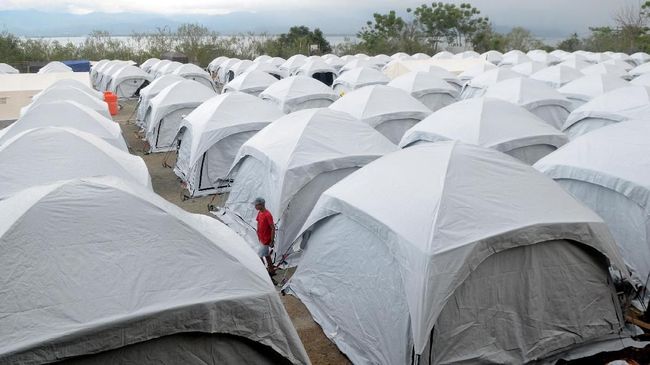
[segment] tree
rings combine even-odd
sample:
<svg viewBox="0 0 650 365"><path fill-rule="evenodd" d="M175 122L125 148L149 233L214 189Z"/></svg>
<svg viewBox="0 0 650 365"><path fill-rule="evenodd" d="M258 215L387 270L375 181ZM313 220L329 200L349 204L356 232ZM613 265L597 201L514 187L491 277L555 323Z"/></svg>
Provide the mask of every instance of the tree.
<svg viewBox="0 0 650 365"><path fill-rule="evenodd" d="M209 30L207 27L196 24L183 24L178 27L174 36L176 45L175 50L187 56L190 62L200 64L208 64L214 57L215 51L214 46L217 42L218 38L218 34Z"/></svg>
<svg viewBox="0 0 650 365"><path fill-rule="evenodd" d="M486 52L490 50L496 50L501 52L505 52L506 43L506 39L503 35L499 33L494 31L491 25L475 33L471 40L472 46L475 51L481 53Z"/></svg>
<svg viewBox="0 0 650 365"><path fill-rule="evenodd" d="M505 37L507 50L520 50L524 52L534 49L543 48L544 44L540 41L534 37L530 31L522 27L514 27Z"/></svg>
<svg viewBox="0 0 650 365"><path fill-rule="evenodd" d="M577 33L573 33L570 37L564 40L559 43L558 44L556 48L562 50L569 52L572 52L583 49L584 47L582 40L578 37Z"/></svg>
<svg viewBox="0 0 650 365"><path fill-rule="evenodd" d="M391 10L388 14L381 14L377 13L373 14L373 20L367 22L365 26L356 34L362 41L357 48L360 51L370 54L392 54L399 51L413 53L427 51L427 49L423 48L419 40L421 33L417 25L413 20L407 21L397 15L395 11ZM407 13L411 14L411 9L407 9Z"/></svg>
<svg viewBox="0 0 650 365"><path fill-rule="evenodd" d="M454 4L447 4L440 2L434 3L429 6L425 4L418 7L414 12L417 22L420 26L426 38L436 52L440 43L444 41L448 44L455 46L465 46L480 32L484 32L489 23L489 19L485 17L480 17L480 11L467 3L463 3L458 6Z"/></svg>

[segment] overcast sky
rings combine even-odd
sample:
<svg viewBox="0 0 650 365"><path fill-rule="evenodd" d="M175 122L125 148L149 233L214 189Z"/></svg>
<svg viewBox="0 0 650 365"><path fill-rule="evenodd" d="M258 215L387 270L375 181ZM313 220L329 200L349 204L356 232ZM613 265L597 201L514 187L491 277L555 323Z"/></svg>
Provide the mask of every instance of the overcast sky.
<svg viewBox="0 0 650 365"><path fill-rule="evenodd" d="M80 14L91 12L139 12L169 14L186 14L190 13L211 14L219 14L237 11L262 11L271 10L294 11L298 20L302 11L351 12L370 16L374 11L384 11L390 9L402 10L408 7L415 7L425 1L399 0L179 0L0 0L0 10L35 9L43 11L62 11ZM561 29L568 32L585 32L589 26L610 24L613 13L624 4L639 0L465 0L471 3L492 19L495 26L512 26L521 25L529 28L552 29ZM448 1L458 3L462 1Z"/></svg>

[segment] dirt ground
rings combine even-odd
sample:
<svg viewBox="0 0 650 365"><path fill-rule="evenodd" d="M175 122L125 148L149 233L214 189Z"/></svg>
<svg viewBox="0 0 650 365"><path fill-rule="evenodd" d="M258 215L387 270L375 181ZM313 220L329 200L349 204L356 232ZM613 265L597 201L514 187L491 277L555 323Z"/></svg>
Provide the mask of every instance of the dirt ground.
<svg viewBox="0 0 650 365"><path fill-rule="evenodd" d="M167 153L145 154L145 144L138 132L138 128L133 122L135 118L133 114L136 104L135 100L126 102L119 102L122 108L114 120L118 122L122 128L123 134L132 153L143 158L149 170L152 180L152 184L155 192L167 200L190 212L200 214L208 214L208 203L218 205L223 202L224 196L217 196L212 202L213 196L192 199L184 199L184 192L180 181L171 168L163 166L163 162L172 167L175 161L175 153ZM283 295L281 299L298 333L311 360L313 365L342 365L351 363L324 334L320 326L314 321L306 308L297 298L290 295ZM277 277L282 280L284 273L279 273Z"/></svg>

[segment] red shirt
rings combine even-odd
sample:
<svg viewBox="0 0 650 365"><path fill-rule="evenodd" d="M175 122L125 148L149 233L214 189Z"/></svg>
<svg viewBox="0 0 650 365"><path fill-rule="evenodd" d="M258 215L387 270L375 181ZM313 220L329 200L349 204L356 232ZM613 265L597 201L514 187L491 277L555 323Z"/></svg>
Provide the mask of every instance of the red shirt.
<svg viewBox="0 0 650 365"><path fill-rule="evenodd" d="M257 222L257 232L258 238L261 244L266 245L270 244L272 240L272 229L274 225L273 220L272 214L267 210L259 211L256 218Z"/></svg>

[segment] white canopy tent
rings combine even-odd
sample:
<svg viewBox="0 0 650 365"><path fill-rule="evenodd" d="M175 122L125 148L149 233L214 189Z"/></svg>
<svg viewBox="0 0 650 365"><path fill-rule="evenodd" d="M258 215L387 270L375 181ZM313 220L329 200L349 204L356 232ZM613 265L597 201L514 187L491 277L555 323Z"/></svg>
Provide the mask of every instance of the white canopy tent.
<svg viewBox="0 0 650 365"><path fill-rule="evenodd" d="M251 202L261 195L266 201L266 208L273 214L277 227L275 244L276 264L283 262L285 254L290 254L291 245L314 204L322 192L338 181L369 162L389 152L396 151L397 147L375 130L347 114L323 108L298 111L285 116L268 125L243 144L236 157L230 175L234 181L221 218L248 240L253 247L260 245L253 229L256 212Z"/></svg>
<svg viewBox="0 0 650 365"><path fill-rule="evenodd" d="M172 62L173 61L169 60L163 59L158 62L154 63L151 67L149 71L149 73L153 74L156 78L160 76L159 72L161 68Z"/></svg>
<svg viewBox="0 0 650 365"><path fill-rule="evenodd" d="M631 77L625 68L616 65L601 63L598 64L592 65L584 68L580 70L584 75L603 74L618 77L625 80L630 80Z"/></svg>
<svg viewBox="0 0 650 365"><path fill-rule="evenodd" d="M251 95L239 92L230 92L212 98L203 103L182 120L178 133L179 148L174 171L187 185L187 189L192 197L215 193L218 180L225 179L230 168L241 145L267 125L283 115L275 106Z"/></svg>
<svg viewBox="0 0 650 365"><path fill-rule="evenodd" d="M186 79L195 81L200 83L207 87L212 89L216 91L216 87L209 73L194 64L188 63L189 64L184 64L175 69L171 74L175 75L180 76Z"/></svg>
<svg viewBox="0 0 650 365"><path fill-rule="evenodd" d="M63 63L58 61L52 61L47 64L41 68L39 69L38 74L50 73L67 72L73 72L72 68L71 68Z"/></svg>
<svg viewBox="0 0 650 365"><path fill-rule="evenodd" d="M452 86L444 80L428 72L411 72L398 77L389 82L387 86L401 89L407 92L413 97L419 101L432 111L434 111L458 101L459 94L456 88Z"/></svg>
<svg viewBox="0 0 650 365"><path fill-rule="evenodd" d="M140 90L136 116L136 122L140 127L144 127L144 119L151 100L163 90L169 86L180 81L184 81L184 78L174 75L165 75L155 79L148 85Z"/></svg>
<svg viewBox="0 0 650 365"><path fill-rule="evenodd" d="M583 69L592 65L592 64L588 62L581 58L576 58L572 56L570 56L560 63L557 65L563 66L570 67L578 71Z"/></svg>
<svg viewBox="0 0 650 365"><path fill-rule="evenodd" d="M493 64L488 62L484 62L476 65L471 66L464 71L459 74L458 77L461 82L466 83L475 77L482 74L487 71L492 70L498 67Z"/></svg>
<svg viewBox="0 0 650 365"><path fill-rule="evenodd" d="M650 269L650 145L647 140L650 135L650 122L644 120L623 122L604 127L577 138L561 149L538 161L535 167L557 182L576 198L600 215L608 225L626 262L631 269L633 278L639 286L646 285Z"/></svg>
<svg viewBox="0 0 650 365"><path fill-rule="evenodd" d="M57 101L69 100L85 106L94 110L101 115L107 118L111 118L108 108L108 105L103 101L98 99L96 96L88 94L81 89L67 85L61 85L63 86L50 87L42 92L27 106L21 109L21 116L23 116L33 108L41 104Z"/></svg>
<svg viewBox="0 0 650 365"><path fill-rule="evenodd" d="M486 52L482 53L480 57L488 62L493 64L496 65L500 63L503 57L503 53L500 52L495 50L491 50Z"/></svg>
<svg viewBox="0 0 650 365"><path fill-rule="evenodd" d="M171 150L175 148L174 140L182 119L202 103L215 95L213 90L195 81L189 80L183 80L168 86L164 89L150 101L149 105L144 117L146 135L146 139L150 147L150 152L162 152Z"/></svg>
<svg viewBox="0 0 650 365"><path fill-rule="evenodd" d="M139 93L142 88L147 86L153 80L153 76L136 66L127 66L120 69L112 75L107 86L107 91L112 92L118 96L118 98L131 98L139 96Z"/></svg>
<svg viewBox="0 0 650 365"><path fill-rule="evenodd" d="M449 140L456 140L497 150L512 156L530 165L568 142L568 138L562 133L522 107L503 100L485 97L469 99L455 103L439 110L415 125L406 132L399 144L402 148L419 144Z"/></svg>
<svg viewBox="0 0 650 365"><path fill-rule="evenodd" d="M645 63L650 62L650 54L649 54L645 52L637 52L631 55L630 54L630 58L637 64L635 65L640 65Z"/></svg>
<svg viewBox="0 0 650 365"><path fill-rule="evenodd" d="M241 60L237 58L229 58L224 61L220 64L218 66L216 72L217 75L216 80L219 84L224 84L231 80L228 79L229 75L229 68Z"/></svg>
<svg viewBox="0 0 650 365"><path fill-rule="evenodd" d="M342 74L333 81L332 87L338 95L342 95L360 88L371 85L385 85L390 82L390 79L380 71L376 69L367 67L356 67L358 68L350 69Z"/></svg>
<svg viewBox="0 0 650 365"><path fill-rule="evenodd" d="M644 74L650 73L650 62L646 62L636 67L629 71L629 73L632 77L636 77L640 76Z"/></svg>
<svg viewBox="0 0 650 365"><path fill-rule="evenodd" d="M294 73L297 69L307 62L307 57L301 54L297 54L290 57L283 63L278 67L286 72L288 76Z"/></svg>
<svg viewBox="0 0 650 365"><path fill-rule="evenodd" d="M236 77L245 72L247 68L251 66L254 63L250 60L239 60L228 68L226 81L231 81Z"/></svg>
<svg viewBox="0 0 650 365"><path fill-rule="evenodd" d="M368 124L385 136L393 143L398 144L405 131L432 113L432 111L419 101L403 90L383 85L370 85L347 94L328 107L333 110L344 112Z"/></svg>
<svg viewBox="0 0 650 365"><path fill-rule="evenodd" d="M607 125L633 119L646 119L650 112L650 88L643 86L631 86L629 87L619 88L605 93L595 98L576 109L569 116L561 129L572 139Z"/></svg>
<svg viewBox="0 0 650 365"><path fill-rule="evenodd" d="M526 54L522 52L517 50L513 50L505 53L502 58L498 65L500 67L505 67L507 68L519 64L532 61Z"/></svg>
<svg viewBox="0 0 650 365"><path fill-rule="evenodd" d="M93 110L83 105L70 100L62 100L53 102L43 103L32 108L22 116L14 123L0 131L0 144L29 129L45 127L58 127L73 128L82 132L92 134L123 151L128 153L128 148L122 134L120 126L112 120L105 117Z"/></svg>
<svg viewBox="0 0 650 365"><path fill-rule="evenodd" d="M337 99L337 94L330 88L315 79L303 76L293 76L277 81L260 93L259 97L274 104L282 111L286 114L304 109L326 107Z"/></svg>
<svg viewBox="0 0 650 365"><path fill-rule="evenodd" d="M538 71L539 71L547 67L545 63L533 61L529 62L526 62L518 64L510 68L511 70L520 74L527 77Z"/></svg>
<svg viewBox="0 0 650 365"><path fill-rule="evenodd" d="M165 64L158 68L156 77L159 77L163 75L172 74L175 70L183 65L183 64L177 61L172 61L170 62Z"/></svg>
<svg viewBox="0 0 650 365"><path fill-rule="evenodd" d="M627 61L621 59L617 59L613 58L613 59L608 60L601 63L603 65L611 66L616 66L625 70L627 74L626 77L630 77L629 72L631 70L636 66L635 62L631 59Z"/></svg>
<svg viewBox="0 0 650 365"><path fill-rule="evenodd" d="M485 97L492 97L502 99L521 106L536 115L550 125L559 130L563 125L567 117L571 111L572 102L555 89L542 82L536 80L523 77L519 77L502 81L490 86L484 94Z"/></svg>
<svg viewBox="0 0 650 365"><path fill-rule="evenodd" d="M255 96L259 96L260 93L279 80L267 72L256 70L252 71L248 71L238 76L234 79L226 84L223 89L224 93L237 91L249 94Z"/></svg>
<svg viewBox="0 0 650 365"><path fill-rule="evenodd" d="M595 74L585 76L570 82L557 90L573 102L574 109L602 94L619 88L631 86L631 84L619 77L603 74Z"/></svg>
<svg viewBox="0 0 650 365"><path fill-rule="evenodd" d="M650 87L650 73L649 73L638 76L630 81L630 84L633 85Z"/></svg>
<svg viewBox="0 0 650 365"><path fill-rule="evenodd" d="M127 62L123 61L113 61L105 65L99 73L97 82L96 87L99 91L108 91L108 88L113 76L123 68L131 66Z"/></svg>
<svg viewBox="0 0 650 365"><path fill-rule="evenodd" d="M618 269L623 263L605 224L597 215L576 201L556 184L530 167L500 152L457 142L441 142L403 149L372 162L324 192L304 225L303 243L304 251L299 267L288 284L288 290L298 296L327 335L354 364L403 364L498 363L521 364L539 360L554 353L607 336L619 337L623 322L617 296L609 275L607 259Z"/></svg>
<svg viewBox="0 0 650 365"><path fill-rule="evenodd" d="M495 68L497 69L488 70L481 74L474 77L466 83L462 90L460 95L461 99L465 99L482 96L484 94L488 87L504 80L521 77L521 74L518 73L506 68Z"/></svg>
<svg viewBox="0 0 650 365"><path fill-rule="evenodd" d="M560 64L559 65L551 66L536 72L530 75L531 79L542 81L552 87L557 89L570 82L584 76L582 72L571 67Z"/></svg>
<svg viewBox="0 0 650 365"><path fill-rule="evenodd" d="M4 217L0 232L0 288L15 294L0 303L0 362L12 363L72 361L76 364L134 364L161 363L214 365L226 363L283 364L309 364L308 357L274 288L258 258L235 233L213 218L188 213L146 189L111 176L59 182L24 190L0 203Z"/></svg>
<svg viewBox="0 0 650 365"><path fill-rule="evenodd" d="M280 68L280 64L281 65L286 61L284 58L280 57L273 57L267 61L265 62L267 63L279 68Z"/></svg>
<svg viewBox="0 0 650 365"><path fill-rule="evenodd" d="M0 200L27 188L63 180L86 177L110 175L134 182L151 189L151 180L146 165L141 158L114 147L96 136L71 128L48 127L24 130L3 141L0 145Z"/></svg>
<svg viewBox="0 0 650 365"><path fill-rule="evenodd" d="M206 69L211 75L214 78L216 72L220 64L228 59L228 57L224 56L219 56L214 59L207 65Z"/></svg>

